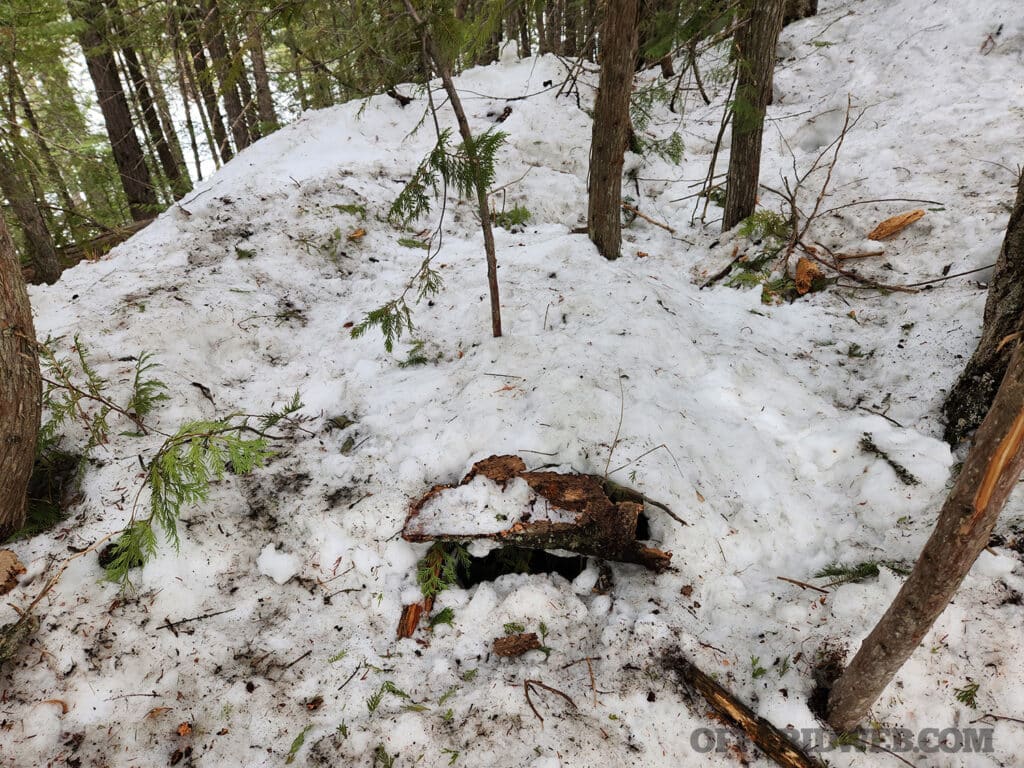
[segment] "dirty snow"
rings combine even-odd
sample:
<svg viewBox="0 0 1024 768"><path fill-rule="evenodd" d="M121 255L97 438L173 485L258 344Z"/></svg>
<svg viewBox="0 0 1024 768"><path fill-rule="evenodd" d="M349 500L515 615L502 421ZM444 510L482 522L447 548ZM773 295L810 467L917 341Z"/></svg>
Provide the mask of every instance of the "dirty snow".
<svg viewBox="0 0 1024 768"><path fill-rule="evenodd" d="M914 295L834 287L787 306L764 306L759 291L698 284L737 243L719 234L713 205L706 225L691 223L726 93L707 60L712 107L688 90L683 118L660 108L648 130L662 138L678 128L687 144L682 165L635 157L627 188L645 213L676 228L674 236L639 219L625 230L624 258L607 263L575 229L584 219L593 72L580 80L579 95L555 97L567 70L556 58L506 58L458 78L475 130L488 128L513 96L499 168L497 207L527 206L532 217L522 233L496 232L506 335L490 338L481 240L470 204L449 200L442 257L445 291L415 308L416 334L432 363L400 368L408 343L387 354L374 331L352 341L345 327L398 293L423 256L382 220L391 201L433 142L422 93L404 110L386 96L309 114L248 149L107 259L70 269L56 286L31 290L40 337L83 334L98 369L120 393L129 387L130 355L153 351L172 395L153 417L167 431L187 420L266 410L300 391L309 420L266 469L218 484L208 503L185 514L180 552L167 547L135 576L136 593L120 596L92 556L76 559L41 609L42 629L4 674L0 710L0 760L6 765L130 765L280 766L305 728L295 765L371 765L379 747L404 765L587 766L735 766L731 753L697 754L689 734L714 724L688 703L658 659L678 647L778 726L815 727L807 702L817 650L828 642L853 651L898 590L902 577L884 568L877 578L818 594L777 578L807 581L831 561L912 560L930 531L957 459L940 439L939 405L977 339L985 293L971 275ZM866 115L846 140L824 208L878 198L916 198L930 203L880 202L840 208L817 222L814 240L852 250L881 219L920 205L928 214L859 268L884 282L911 283L990 265L998 251L1013 194L1024 108L1024 25L1017 2L822 1L820 14L784 30L761 177L769 187L806 168L841 128L848 98ZM410 502L435 483L454 482L480 457L510 452L603 475L616 433L610 476L672 507L688 527L650 508L652 542L672 552L675 570L660 576L612 563L608 587L594 562L571 584L557 575L515 575L440 594L434 611L453 608L453 620L400 642L394 636L403 601L416 598L415 564L426 548L398 538ZM876 722L913 729L965 725L985 712L1024 717L1024 570L1017 550L993 547L871 713ZM119 436L96 455L71 518L55 530L15 546L29 571L8 601L24 605L62 558L125 524L140 480L138 457L156 448L156 439ZM993 754L911 755L915 765L1013 765L1024 746L1024 729L1003 720L994 725ZM502 660L487 652L508 622L544 632L549 652ZM573 698L536 694L542 727L522 695L525 679L538 679ZM830 752L832 766L899 764L888 755ZM886 462L859 447L864 434L921 482L905 486ZM1008 541L1024 523L1024 504L1014 498L999 527ZM957 701L953 690L977 681L977 711ZM409 697L385 692L376 709L367 704L387 680Z"/></svg>

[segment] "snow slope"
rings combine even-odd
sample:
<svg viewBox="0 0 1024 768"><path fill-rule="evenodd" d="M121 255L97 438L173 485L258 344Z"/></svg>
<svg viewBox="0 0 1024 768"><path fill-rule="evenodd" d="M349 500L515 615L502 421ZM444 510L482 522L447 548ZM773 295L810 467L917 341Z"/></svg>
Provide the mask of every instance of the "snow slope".
<svg viewBox="0 0 1024 768"><path fill-rule="evenodd" d="M300 391L313 435L297 434L266 469L220 483L205 506L187 512L180 554L166 549L136 576L137 593L119 596L92 556L74 561L43 610L42 629L1 681L0 758L4 765L160 765L176 755L196 766L282 765L305 727L296 765L370 765L379 746L401 765L589 766L734 765L736 753L697 754L689 735L714 723L689 705L658 659L676 646L779 726L815 727L807 702L817 650L829 643L854 650L900 587L894 572L818 595L776 577L808 581L831 561L912 560L930 531L956 459L942 440L937 408L975 342L985 295L974 274L914 295L832 288L787 306L763 306L759 290L699 289L702 273L733 250L714 222L690 224L695 192L707 169L726 87L714 85L711 108L689 91L683 118L661 109L649 130L661 137L678 128L687 145L681 166L634 157L641 210L677 229L674 236L639 219L625 231L624 259L607 263L575 229L584 219L590 121L573 96L555 96L567 71L554 57L516 61L509 58L459 78L475 130L488 127L514 96L496 183L533 214L524 232L496 231L506 336L490 339L482 245L470 204L450 200L442 256L445 291L415 309L416 333L434 364L400 368L408 343L387 355L375 330L353 341L345 327L398 293L423 256L380 219L434 139L422 94L405 110L387 96L310 114L251 147L107 259L70 269L57 286L32 289L39 336L82 334L101 373L125 391L134 353L154 351L172 398L154 416L169 431L185 420L264 410ZM821 14L784 30L761 178L772 187L806 167L841 128L848 97L867 113L845 142L826 207L875 198L926 198L927 215L861 268L881 281L916 282L993 263L1013 193L1024 102L1024 23L1013 0L917 2L822 2ZM393 638L402 604L416 598L415 563L426 549L398 537L409 502L435 483L456 481L479 458L505 452L602 475L622 410L624 417L610 465L614 478L670 505L688 527L651 509L651 539L672 553L676 570L659 576L612 564L612 590L596 595L594 562L572 584L557 575L519 575L440 595L437 608L454 608L454 621L400 642ZM878 722L913 729L965 725L985 711L1021 717L1024 568L1016 551L995 547L981 559L955 600L872 712ZM66 525L15 547L29 569L12 602L26 602L55 562L125 523L151 440L121 436L99 453L84 480L84 498ZM831 247L855 247L879 220L917 205L893 202L848 207L821 220L814 237ZM911 755L919 765L1007 766L1024 746L1019 725L996 723L993 754ZM546 629L551 652L507 660L488 653L509 622ZM910 487L859 444L864 433L921 481ZM898 764L888 755L830 752L832 765ZM540 680L573 698L534 693L542 726L522 694L526 679ZM1003 515L1004 534L1024 524L1024 504L1014 498ZM977 712L953 696L970 679L979 683ZM389 680L412 699L387 693L373 712L366 703ZM595 75L580 81L580 105L592 103ZM161 623L227 611L168 631ZM328 430L328 418L354 419L346 429ZM995 47L983 55L981 44L1001 26ZM365 205L367 218L337 207Z"/></svg>

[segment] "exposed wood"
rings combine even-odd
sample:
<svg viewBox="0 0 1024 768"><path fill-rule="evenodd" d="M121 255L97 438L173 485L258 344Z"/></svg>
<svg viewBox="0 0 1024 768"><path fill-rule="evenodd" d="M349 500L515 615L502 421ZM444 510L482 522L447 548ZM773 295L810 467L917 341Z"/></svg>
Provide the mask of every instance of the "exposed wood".
<svg viewBox="0 0 1024 768"><path fill-rule="evenodd" d="M1024 467L1024 350L1017 344L1012 356L1007 373L981 426L955 484L943 506L933 532L912 571L888 610L867 638L831 690L828 703L829 722L837 731L848 731L857 726L947 606L989 539L1000 513Z"/></svg>
<svg viewBox="0 0 1024 768"><path fill-rule="evenodd" d="M678 651L667 654L663 661L666 667L675 673L679 681L690 691L700 695L717 716L729 724L741 730L768 757L784 768L823 768L823 763L808 755L783 732L765 719L757 715L723 686L698 668Z"/></svg>

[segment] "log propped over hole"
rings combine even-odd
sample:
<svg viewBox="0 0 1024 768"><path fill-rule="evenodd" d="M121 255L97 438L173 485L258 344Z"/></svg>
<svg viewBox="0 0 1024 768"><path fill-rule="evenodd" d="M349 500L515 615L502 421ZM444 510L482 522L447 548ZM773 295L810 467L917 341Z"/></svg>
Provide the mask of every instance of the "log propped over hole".
<svg viewBox="0 0 1024 768"><path fill-rule="evenodd" d="M637 540L638 519L643 509L643 497L637 493L634 499L616 501L609 497L604 479L599 476L545 471L528 471L524 461L518 455L493 456L476 463L458 486L437 485L413 504L402 533L404 539L413 542L489 539L501 545L535 549L571 551L581 555L640 565L656 572L662 572L670 566L671 553L647 546Z"/></svg>

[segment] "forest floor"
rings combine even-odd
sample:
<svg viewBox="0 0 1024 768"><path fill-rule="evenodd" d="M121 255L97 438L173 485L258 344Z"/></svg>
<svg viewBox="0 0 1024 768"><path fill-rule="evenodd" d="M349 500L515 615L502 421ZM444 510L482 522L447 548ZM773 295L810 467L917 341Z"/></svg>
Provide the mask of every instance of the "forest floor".
<svg viewBox="0 0 1024 768"><path fill-rule="evenodd" d="M815 667L835 649L854 651L900 587L896 570L835 587L815 575L831 564L912 563L929 533L959 457L941 439L940 405L977 341L989 269L911 293L885 293L845 280L792 302L764 303L761 285L699 287L740 248L754 258L759 246L719 233L720 209L699 199L728 89L710 56L703 62L710 107L691 89L679 115L654 102L647 138L682 134L683 162L629 155L627 193L642 212L676 232L636 219L624 231L624 257L608 263L576 229L584 222L594 73L559 97L567 66L553 56L519 61L510 56L457 78L475 131L490 127L509 105L494 204L530 210L525 227L496 230L505 337L491 339L482 241L471 204L448 200L441 256L442 293L414 307L415 333L387 353L377 330L352 340L346 327L399 293L426 253L384 221L389 206L435 140L422 92L405 108L386 96L310 114L251 147L107 258L69 269L57 285L31 289L39 334L66 355L77 332L115 394L128 392L133 356L152 352L171 396L151 417L166 432L188 421L279 407L298 390L307 419L264 470L218 483L207 502L186 512L179 552L168 546L134 575L131 594L106 581L94 554L76 559L40 609L41 627L0 677L0 764L13 766L298 765L473 766L730 766L768 762L739 737L706 755L694 748L693 733L719 725L681 690L662 657L677 648L779 727L817 728L809 703ZM1014 192L1024 118L1024 23L1017 0L972 1L823 0L820 14L783 31L761 179L774 188L805 170L841 131L849 100L864 115L845 138L822 208L808 237L840 253L875 249L866 234L891 215L921 207L926 216L881 245L885 254L847 263L879 282L904 285L985 267L995 262ZM415 566L428 547L399 538L409 504L435 483L455 482L481 457L504 453L612 478L668 505L687 525L649 507L649 540L673 554L671 571L657 575L630 565L588 563L572 582L557 574L510 575L440 595L434 610L453 609L451 622L396 640L401 606L419 598ZM871 712L873 723L910 729L966 727L986 713L1024 719L1023 499L1013 498L999 526L1000 544L986 551L941 619ZM5 602L23 606L66 556L124 525L158 438L120 435L95 452L69 520L13 547L29 570ZM900 752L912 765L1015 765L1024 747L1024 726L994 721L991 753ZM545 634L545 652L500 659L490 646L513 623ZM901 765L888 753L825 752L832 766ZM809 177L802 206L813 208L825 172ZM537 687L527 702L526 680L539 680L567 697ZM760 205L781 212L781 200L765 191ZM880 452L919 481L909 485ZM438 208L411 231L437 224ZM17 616L5 603L0 625Z"/></svg>

